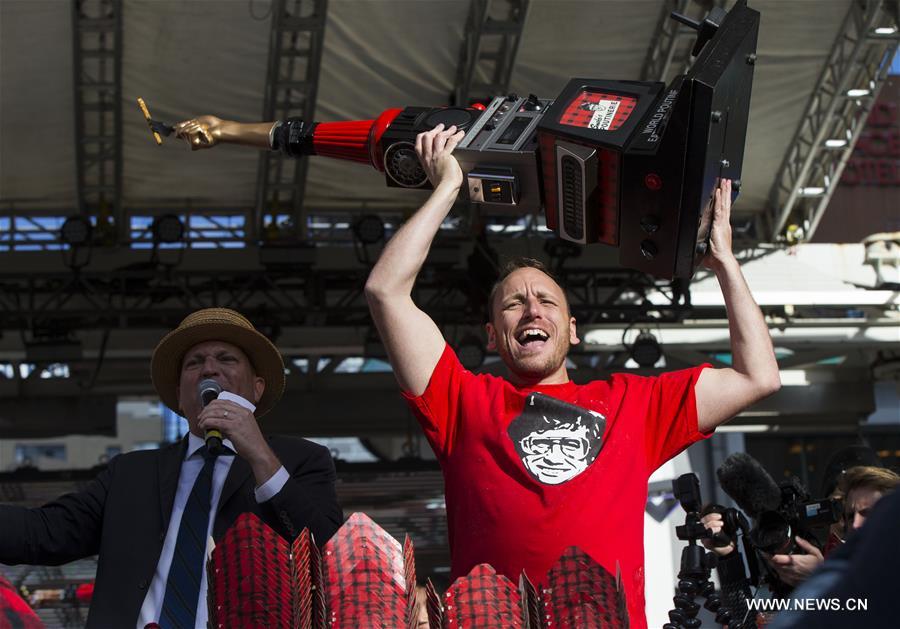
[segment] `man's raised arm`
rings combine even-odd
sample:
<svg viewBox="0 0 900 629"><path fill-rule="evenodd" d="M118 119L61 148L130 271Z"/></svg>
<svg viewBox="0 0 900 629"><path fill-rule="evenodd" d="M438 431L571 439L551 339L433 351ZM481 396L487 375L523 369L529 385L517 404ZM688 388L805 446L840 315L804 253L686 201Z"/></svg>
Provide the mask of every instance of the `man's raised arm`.
<svg viewBox="0 0 900 629"><path fill-rule="evenodd" d="M365 292L373 319L378 329L397 379L403 391L419 396L424 392L445 347L445 341L438 327L430 317L416 306L411 295L415 280L425 261L433 240L454 202L463 180L461 168L451 153L465 134L452 126L447 129L440 125L434 129L417 137L416 150L435 190L425 203L397 232L385 247L365 286Z"/></svg>
<svg viewBox="0 0 900 629"><path fill-rule="evenodd" d="M762 314L751 294L732 250L732 238L730 222L731 198L731 180L723 180L715 193L714 219L710 242L710 251L704 262L715 274L722 290L728 318L733 368L707 369L702 372L695 388L699 430L707 432L734 416L753 403L780 389L780 375L768 329Z"/></svg>

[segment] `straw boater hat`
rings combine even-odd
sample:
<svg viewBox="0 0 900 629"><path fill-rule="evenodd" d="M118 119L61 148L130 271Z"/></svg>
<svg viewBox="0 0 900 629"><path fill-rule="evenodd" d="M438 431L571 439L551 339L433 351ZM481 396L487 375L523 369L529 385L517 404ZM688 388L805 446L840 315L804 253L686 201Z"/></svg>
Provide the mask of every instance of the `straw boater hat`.
<svg viewBox="0 0 900 629"><path fill-rule="evenodd" d="M260 417L270 410L281 397L285 387L284 366L282 358L276 347L243 316L235 311L223 308L207 308L195 312L187 316L176 329L168 333L155 348L151 361L151 368L153 384L163 403L177 412L180 407L176 393L184 356L189 349L202 342L214 340L230 343L240 348L248 357L258 376L265 380L265 391L257 404L255 415Z"/></svg>

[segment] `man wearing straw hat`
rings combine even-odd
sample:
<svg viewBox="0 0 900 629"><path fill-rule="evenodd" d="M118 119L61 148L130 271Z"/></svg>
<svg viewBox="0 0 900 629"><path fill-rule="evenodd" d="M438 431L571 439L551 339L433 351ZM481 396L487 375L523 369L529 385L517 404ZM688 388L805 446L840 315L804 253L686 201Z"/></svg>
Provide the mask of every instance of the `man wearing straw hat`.
<svg viewBox="0 0 900 629"><path fill-rule="evenodd" d="M308 527L320 545L338 529L343 517L336 500L334 464L327 449L301 438L263 436L257 420L276 405L284 390L284 365L277 348L238 312L221 308L207 308L190 314L156 346L151 362L152 382L162 401L188 419L190 431L183 440L154 451L139 451L117 456L86 488L35 509L0 505L0 563L57 565L99 553L97 577L87 623L88 627L143 627L152 621L163 627L205 627L207 622L205 562L208 538L219 539L241 513L252 512L289 540ZM199 394L200 382L212 380L222 391L204 407ZM213 430L222 432L222 447L217 456L206 447L205 432Z"/></svg>

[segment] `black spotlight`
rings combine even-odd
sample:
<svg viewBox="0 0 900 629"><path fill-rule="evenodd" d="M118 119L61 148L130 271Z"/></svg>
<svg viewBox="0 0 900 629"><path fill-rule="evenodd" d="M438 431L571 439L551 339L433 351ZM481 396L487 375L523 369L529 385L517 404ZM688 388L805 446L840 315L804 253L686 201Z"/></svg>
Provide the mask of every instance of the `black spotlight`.
<svg viewBox="0 0 900 629"><path fill-rule="evenodd" d="M486 354L484 346L480 339L474 335L465 335L457 345L456 350L457 356L462 366L468 370L473 370L478 368L483 364Z"/></svg>
<svg viewBox="0 0 900 629"><path fill-rule="evenodd" d="M353 223L352 229L354 234L361 244L366 245L376 244L384 239L385 235L385 225L379 216L372 214L368 214L360 217Z"/></svg>
<svg viewBox="0 0 900 629"><path fill-rule="evenodd" d="M631 357L640 367L647 368L652 367L658 362L662 355L662 351L659 343L655 337L648 331L645 330L640 333L631 346Z"/></svg>
<svg viewBox="0 0 900 629"><path fill-rule="evenodd" d="M180 242L183 238L185 230L184 224L179 217L173 214L167 214L156 217L152 224L152 230L154 242L167 244Z"/></svg>
<svg viewBox="0 0 900 629"><path fill-rule="evenodd" d="M92 231L92 225L88 219L79 215L69 217L65 220L61 228L60 233L61 240L65 243L74 247L86 245L91 241Z"/></svg>

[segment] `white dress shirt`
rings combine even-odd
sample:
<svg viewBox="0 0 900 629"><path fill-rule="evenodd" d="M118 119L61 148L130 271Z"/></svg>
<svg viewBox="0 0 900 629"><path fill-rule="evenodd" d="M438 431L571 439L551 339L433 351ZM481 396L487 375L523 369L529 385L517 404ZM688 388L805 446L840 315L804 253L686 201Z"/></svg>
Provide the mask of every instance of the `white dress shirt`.
<svg viewBox="0 0 900 629"><path fill-rule="evenodd" d="M163 546L156 570L139 614L137 629L143 629L149 623L159 621L166 588L168 575L174 552L180 521L193 486L204 464L204 460L199 451L205 444L205 440L189 432L189 441L185 458L182 464L173 506ZM213 471L210 514L207 535L209 542L224 483L234 459L235 448L229 439L223 439L223 445L229 450L216 458ZM270 499L282 489L289 478L288 472L282 465L269 480L254 490L257 503L262 503ZM206 601L207 583L205 564L202 572L195 625L196 629L206 629L208 612ZM233 401L254 411L252 403L238 396L224 392L218 397ZM207 557L210 550L208 544Z"/></svg>

